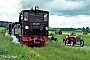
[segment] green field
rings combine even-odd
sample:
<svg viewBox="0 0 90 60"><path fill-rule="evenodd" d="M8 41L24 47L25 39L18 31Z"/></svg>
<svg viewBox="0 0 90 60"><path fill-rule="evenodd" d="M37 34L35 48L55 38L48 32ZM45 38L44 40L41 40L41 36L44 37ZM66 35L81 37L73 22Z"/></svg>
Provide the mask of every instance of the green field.
<svg viewBox="0 0 90 60"><path fill-rule="evenodd" d="M22 46L21 44L16 44L12 43L12 38L10 36L6 36L0 35L0 60L40 60L45 59L38 54L31 50L29 50L31 49L26 46Z"/></svg>
<svg viewBox="0 0 90 60"><path fill-rule="evenodd" d="M1 27L0 27L0 33L3 31L1 30L5 28Z"/></svg>
<svg viewBox="0 0 90 60"><path fill-rule="evenodd" d="M89 45L90 47L90 33L87 34L89 35L82 35L84 34L80 31L76 31L75 33L79 36L82 37L83 41L84 39L85 45ZM63 35L54 35L58 38L59 42L62 42L62 39L67 35L71 33L71 31L63 31Z"/></svg>
<svg viewBox="0 0 90 60"><path fill-rule="evenodd" d="M58 38L58 43L54 43L49 41L45 47L40 48L36 48L36 47L31 50L33 50L39 54L44 57L48 60L90 60L90 56L89 58L90 55L89 52L90 54L90 50L83 49L82 50L80 46L79 48L79 45L77 49L74 49L74 48L70 46L70 47L63 45L62 46L62 41L64 37L70 33L72 32L70 31L63 31L63 35L58 35L60 34L54 35L54 36ZM80 31L78 31L75 33L82 37L85 43L85 46L89 46L90 48L90 34L86 35L82 35L82 32ZM54 32L49 32L52 33L54 34Z"/></svg>
<svg viewBox="0 0 90 60"><path fill-rule="evenodd" d="M81 47L76 48L78 49L74 49L74 48L70 46L71 47L63 45L62 42L63 38L70 33L72 32L70 31L63 31L63 34L62 35L56 34L58 35L53 35L58 38L58 42L53 43L52 41L48 41L45 46L41 47L37 47L31 48L29 46L29 48L25 46L23 46L19 44L18 45L11 42L12 40L13 39L9 36L6 36L0 35L0 60L90 60L90 50L82 49L81 48ZM76 31L76 35L77 34L82 37L85 43L85 46L90 46L90 34L86 35L82 35L82 32L80 31ZM49 32L52 33L54 34L54 32ZM83 46L82 48L84 48Z"/></svg>

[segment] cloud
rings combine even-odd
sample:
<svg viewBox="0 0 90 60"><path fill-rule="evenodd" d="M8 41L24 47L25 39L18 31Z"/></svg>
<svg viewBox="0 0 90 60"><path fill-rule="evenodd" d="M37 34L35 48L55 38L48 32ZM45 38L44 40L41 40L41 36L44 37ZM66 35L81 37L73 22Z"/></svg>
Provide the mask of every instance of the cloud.
<svg viewBox="0 0 90 60"><path fill-rule="evenodd" d="M50 13L49 22L49 26L52 27L84 27L88 26L90 27L89 21L90 19L90 7L89 9L90 5L90 1L88 0L0 0L0 20L7 21L18 21L18 17L19 13L22 9L30 9L31 7L38 6L40 7L40 9L49 11Z"/></svg>
<svg viewBox="0 0 90 60"><path fill-rule="evenodd" d="M19 20L20 19L16 16L0 16L0 21L4 21L13 22L18 22Z"/></svg>
<svg viewBox="0 0 90 60"><path fill-rule="evenodd" d="M67 1L67 0L53 0L45 4L48 6L46 8L49 9L50 12L51 12L52 15L55 15L56 14L56 15L78 15L78 14L84 14L85 13L85 14L88 14L88 12L85 11L89 11L90 12L89 10L90 10L88 7L89 7L89 3L87 4L87 2L86 1ZM89 10L88 10L89 9Z"/></svg>
<svg viewBox="0 0 90 60"><path fill-rule="evenodd" d="M8 21L13 22L18 21L18 16L20 11L18 6L20 6L18 4L18 0L13 0L15 1L11 0L0 0L0 21Z"/></svg>
<svg viewBox="0 0 90 60"><path fill-rule="evenodd" d="M65 0L52 0L51 2L47 3L47 5L49 5L48 7L50 7L50 9L53 11L53 9L56 9L58 11L58 10L77 10L77 9L81 9L83 6L85 6L85 4L83 4L83 2L73 2L73 1L65 1ZM50 5L49 4L50 4Z"/></svg>
<svg viewBox="0 0 90 60"><path fill-rule="evenodd" d="M16 12L18 8L16 4L17 2L17 0L14 1L14 2L11 0L1 0L0 3L0 14L5 15L6 15L10 14L8 15L15 14L15 12Z"/></svg>
<svg viewBox="0 0 90 60"><path fill-rule="evenodd" d="M61 15L59 16L64 15L70 15L71 16L78 15L81 14L79 15L83 14L81 15L87 14L85 15L90 15L89 12L90 12L90 8L88 8L90 5L90 1L84 0L38 0L40 1L36 0L35 1L33 0L20 0L20 4L22 7L21 6L21 10L24 4L24 9L29 9L33 6L39 6L40 8L41 9L49 11L51 15ZM22 2L23 2L23 3L22 4ZM86 11L87 11L87 12L86 13Z"/></svg>
<svg viewBox="0 0 90 60"><path fill-rule="evenodd" d="M90 23L89 25L90 21L90 16L88 15L83 15L71 16L72 17L68 16L70 17L66 16L62 16L52 15L54 16L50 16L50 22L53 22L49 24L50 27L54 27L65 28L70 28L71 27L76 28L89 27L90 27Z"/></svg>

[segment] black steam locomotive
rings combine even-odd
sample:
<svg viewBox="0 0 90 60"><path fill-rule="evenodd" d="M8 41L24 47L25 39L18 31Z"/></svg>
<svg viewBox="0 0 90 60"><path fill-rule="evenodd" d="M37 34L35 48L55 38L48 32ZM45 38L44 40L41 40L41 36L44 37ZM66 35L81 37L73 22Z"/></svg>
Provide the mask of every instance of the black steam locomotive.
<svg viewBox="0 0 90 60"><path fill-rule="evenodd" d="M27 10L22 10L19 14L19 22L14 22L16 23L9 24L9 34L11 35L12 34L16 35L19 39L19 42L22 44L24 44L28 46L34 46L41 45L39 46L44 45L45 45L45 42L48 41L48 34L49 20L49 12L47 11L37 9L40 7L36 6L35 9Z"/></svg>

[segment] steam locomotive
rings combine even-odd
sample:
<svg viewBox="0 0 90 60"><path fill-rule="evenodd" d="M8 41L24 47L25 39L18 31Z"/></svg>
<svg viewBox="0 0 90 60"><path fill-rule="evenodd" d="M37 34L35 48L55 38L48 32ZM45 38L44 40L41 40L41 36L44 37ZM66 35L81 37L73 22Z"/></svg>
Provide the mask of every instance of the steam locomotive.
<svg viewBox="0 0 90 60"><path fill-rule="evenodd" d="M39 9L38 5L37 7L36 5L35 9L27 10L22 10L19 14L19 22L14 22L16 23L9 24L9 33L10 35L13 34L16 36L18 37L16 38L18 38L20 43L23 44L27 45L28 46L43 46L46 44L44 43L48 41L48 34L49 20L49 12L48 11L40 10Z"/></svg>

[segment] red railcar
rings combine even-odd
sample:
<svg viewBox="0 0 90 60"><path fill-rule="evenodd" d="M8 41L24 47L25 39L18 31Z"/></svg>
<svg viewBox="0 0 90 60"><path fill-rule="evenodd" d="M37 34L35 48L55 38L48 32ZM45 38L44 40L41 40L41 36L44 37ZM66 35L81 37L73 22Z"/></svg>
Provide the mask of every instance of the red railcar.
<svg viewBox="0 0 90 60"><path fill-rule="evenodd" d="M48 34L49 20L49 12L48 11L40 10L34 9L36 10L31 9L33 10L22 10L19 14L19 21L20 22L11 24L15 26L13 26L14 32L15 33L13 34L18 35L19 40L21 44L24 44L28 46L34 46L41 45L39 46L44 45L46 44L44 43L48 41ZM19 29L20 31L20 33L17 33L16 30L16 26L21 29Z"/></svg>

